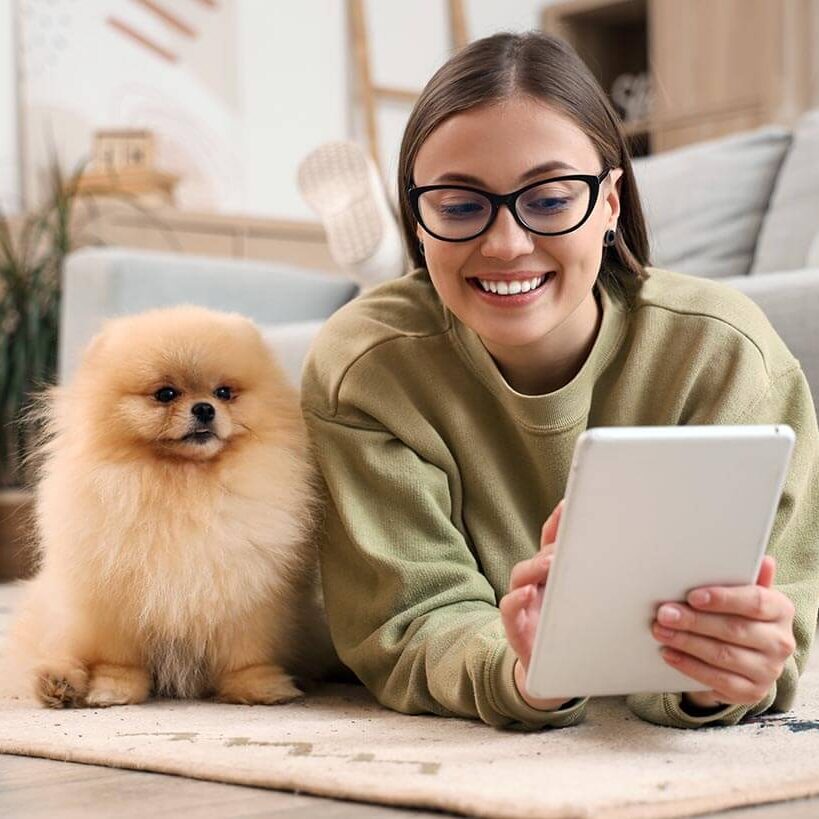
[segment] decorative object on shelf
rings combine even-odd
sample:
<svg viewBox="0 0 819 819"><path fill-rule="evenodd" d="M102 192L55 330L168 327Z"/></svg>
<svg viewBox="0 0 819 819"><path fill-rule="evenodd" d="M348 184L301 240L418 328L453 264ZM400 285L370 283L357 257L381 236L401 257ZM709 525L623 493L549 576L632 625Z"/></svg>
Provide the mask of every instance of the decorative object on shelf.
<svg viewBox="0 0 819 819"><path fill-rule="evenodd" d="M93 160L91 166L77 181L76 191L78 195L93 194L101 195L121 193L144 197L153 197L165 204L173 204L174 189L179 180L178 176L157 170L154 165L156 151L154 134L146 130L117 129L97 131L94 136Z"/></svg>
<svg viewBox="0 0 819 819"><path fill-rule="evenodd" d="M611 86L610 95L612 101L625 122L638 122L648 120L652 109L653 91L650 77L647 72L635 74L624 73L616 77Z"/></svg>
<svg viewBox="0 0 819 819"><path fill-rule="evenodd" d="M96 132L94 136L93 167L95 171L120 171L125 169L134 170L153 170L155 154L155 142L152 132L145 130L105 130Z"/></svg>

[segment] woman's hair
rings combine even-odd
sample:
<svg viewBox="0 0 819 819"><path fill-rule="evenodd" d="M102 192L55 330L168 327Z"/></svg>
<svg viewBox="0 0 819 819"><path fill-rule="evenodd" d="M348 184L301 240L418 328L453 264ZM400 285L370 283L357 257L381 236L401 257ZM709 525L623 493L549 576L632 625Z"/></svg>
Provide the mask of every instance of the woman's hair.
<svg viewBox="0 0 819 819"><path fill-rule="evenodd" d="M646 277L645 266L650 264L647 233L628 148L617 116L600 85L572 47L559 37L534 31L525 33L500 33L473 42L461 50L436 71L417 100L406 125L399 154L398 189L401 222L407 248L413 267L425 266L418 246L415 220L407 192L418 151L433 130L450 116L477 106L499 102L520 94L542 101L567 116L587 135L596 148L605 167L623 169L619 187L620 207L615 245L605 249L599 279L609 293L629 303L640 282Z"/></svg>

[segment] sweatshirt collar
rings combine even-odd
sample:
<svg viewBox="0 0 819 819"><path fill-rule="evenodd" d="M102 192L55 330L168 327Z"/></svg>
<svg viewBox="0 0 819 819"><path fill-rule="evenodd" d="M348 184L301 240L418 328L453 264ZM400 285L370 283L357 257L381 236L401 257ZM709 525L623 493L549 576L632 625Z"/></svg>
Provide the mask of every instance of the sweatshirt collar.
<svg viewBox="0 0 819 819"><path fill-rule="evenodd" d="M528 395L517 392L508 384L477 333L462 322L448 309L455 348L489 391L520 424L540 430L558 429L572 426L588 416L595 384L618 350L625 335L628 321L627 308L610 295L597 281L593 288L600 298L603 315L596 339L586 360L579 371L569 383L552 392L540 395Z"/></svg>

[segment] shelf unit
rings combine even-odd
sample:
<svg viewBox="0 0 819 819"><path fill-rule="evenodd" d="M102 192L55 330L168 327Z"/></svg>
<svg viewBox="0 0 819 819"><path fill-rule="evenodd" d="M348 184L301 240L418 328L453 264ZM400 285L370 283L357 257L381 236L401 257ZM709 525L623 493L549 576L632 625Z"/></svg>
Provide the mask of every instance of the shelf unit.
<svg viewBox="0 0 819 819"><path fill-rule="evenodd" d="M619 75L647 73L653 90L653 104L645 120L623 123L633 156L651 154L774 122L790 126L803 111L819 103L819 0L561 0L542 9L542 28L569 41L609 94L614 81Z"/></svg>

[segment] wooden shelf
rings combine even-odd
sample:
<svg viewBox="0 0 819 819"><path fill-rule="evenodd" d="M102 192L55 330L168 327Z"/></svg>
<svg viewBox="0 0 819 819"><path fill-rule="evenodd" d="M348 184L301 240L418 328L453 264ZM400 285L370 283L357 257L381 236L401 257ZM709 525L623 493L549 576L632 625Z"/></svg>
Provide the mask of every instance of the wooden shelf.
<svg viewBox="0 0 819 819"><path fill-rule="evenodd" d="M819 0L627 0L561 0L542 9L542 28L569 41L610 96L615 79L624 74L647 74L653 91L652 108L640 121L622 121L634 157L773 123L791 126L801 113L819 102L812 98L811 67L818 64L819 45L811 39L812 19L819 19ZM626 113L612 100L621 117Z"/></svg>
<svg viewBox="0 0 819 819"><path fill-rule="evenodd" d="M173 200L173 191L180 177L172 174L154 170L136 169L123 169L121 170L104 170L87 172L82 174L77 181L77 192L82 195L91 195L124 194L133 195L158 194L166 199L170 204Z"/></svg>
<svg viewBox="0 0 819 819"><path fill-rule="evenodd" d="M542 21L544 30L557 34L570 42L609 96L613 106L622 119L626 112L611 97L612 87L616 79L624 74L633 75L645 74L648 70L648 0L565 0L546 7L543 12ZM638 121L624 121L624 131L629 140L632 155L637 156L648 151L648 139L652 126L649 120L642 118Z"/></svg>

